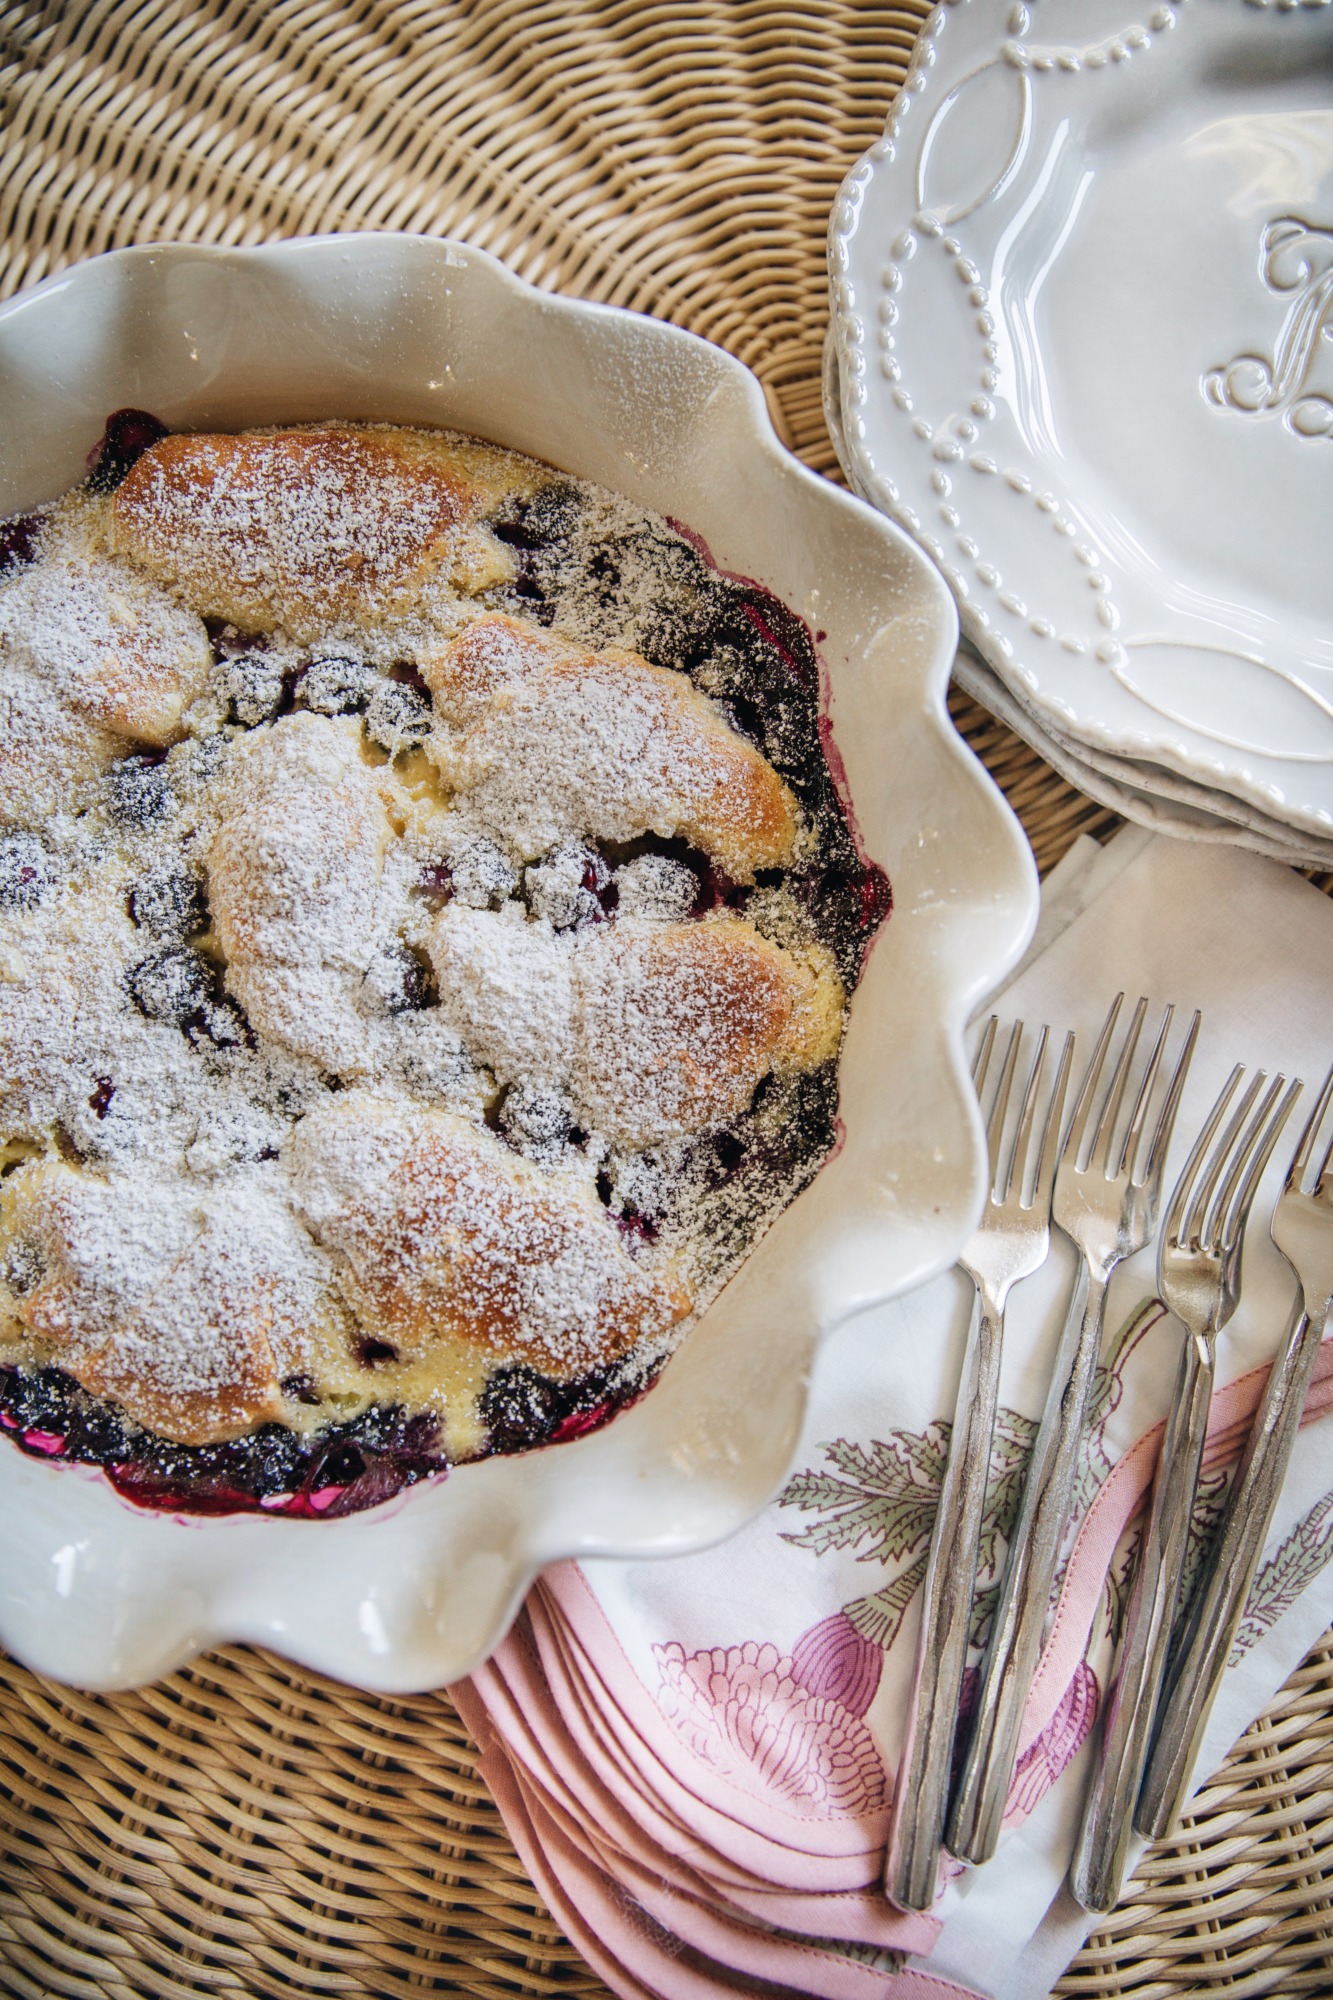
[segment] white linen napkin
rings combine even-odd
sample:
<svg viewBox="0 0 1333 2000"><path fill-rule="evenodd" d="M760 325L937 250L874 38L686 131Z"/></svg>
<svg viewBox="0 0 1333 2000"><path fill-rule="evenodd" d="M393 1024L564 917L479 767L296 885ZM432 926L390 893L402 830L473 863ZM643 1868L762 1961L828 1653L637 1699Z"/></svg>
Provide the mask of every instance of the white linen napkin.
<svg viewBox="0 0 1333 2000"><path fill-rule="evenodd" d="M538 1584L523 1624L461 1695L464 1712L484 1738L502 1810L549 1899L616 1991L677 1999L755 1981L817 1995L980 1993L998 2000L1038 2000L1080 1946L1089 1923L1061 1887L1077 1823L1095 1713L1107 1683L1133 1528L1175 1373L1179 1330L1160 1314L1135 1322L1134 1310L1155 1288L1151 1249L1119 1269L1112 1285L1101 1391L1081 1494L1082 1516L1025 1720L1024 1749L1000 1855L985 1868L954 1871L931 1918L894 1918L878 1895L888 1797L912 1668L921 1575L970 1304L970 1285L956 1271L845 1326L822 1349L796 1470L776 1504L722 1548L668 1562L562 1564ZM1106 847L1084 839L1051 876L1030 954L995 1005L1001 1016L1077 1030L1085 1057L1114 991L1205 1014L1167 1168L1167 1190L1233 1061L1284 1069L1317 1087L1333 1051L1333 904L1280 865L1244 852L1184 845L1132 828ZM1333 1406L1333 1351L1326 1354L1240 1640L1200 1756L1201 1779L1273 1694L1333 1615L1333 1467L1322 1409ZM1287 1317L1293 1286L1263 1226L1304 1114L1299 1104L1257 1202L1246 1250L1241 1308L1221 1342L1207 1496L1215 1501ZM1075 1261L1059 1237L1046 1268L1011 1297L1000 1401L1004 1406L984 1582L997 1576L1028 1435L1041 1408Z"/></svg>

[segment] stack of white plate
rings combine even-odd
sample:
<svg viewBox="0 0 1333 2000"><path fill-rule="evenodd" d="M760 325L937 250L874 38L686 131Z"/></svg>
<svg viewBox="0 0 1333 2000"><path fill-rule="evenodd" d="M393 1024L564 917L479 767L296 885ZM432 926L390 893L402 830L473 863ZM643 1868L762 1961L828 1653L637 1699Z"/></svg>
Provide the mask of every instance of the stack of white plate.
<svg viewBox="0 0 1333 2000"><path fill-rule="evenodd" d="M932 14L885 135L847 176L832 218L827 413L854 488L907 526L941 567L957 599L965 637L958 678L1083 790L1137 820L1193 837L1240 843L1289 860L1333 866L1333 11L1326 0L1032 0L953 0Z"/></svg>

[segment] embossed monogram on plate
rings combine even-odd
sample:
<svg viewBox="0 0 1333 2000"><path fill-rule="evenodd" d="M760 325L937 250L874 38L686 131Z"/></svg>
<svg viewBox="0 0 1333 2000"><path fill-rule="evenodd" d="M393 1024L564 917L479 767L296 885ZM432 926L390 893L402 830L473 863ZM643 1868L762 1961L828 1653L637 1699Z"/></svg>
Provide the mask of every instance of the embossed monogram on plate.
<svg viewBox="0 0 1333 2000"><path fill-rule="evenodd" d="M1272 292L1294 295L1279 336L1273 359L1245 352L1204 377L1202 388L1212 405L1252 416L1280 415L1288 429L1301 438L1333 438L1333 399L1310 386L1322 341L1333 341L1333 228L1319 228L1294 215L1271 220L1263 234L1261 275Z"/></svg>

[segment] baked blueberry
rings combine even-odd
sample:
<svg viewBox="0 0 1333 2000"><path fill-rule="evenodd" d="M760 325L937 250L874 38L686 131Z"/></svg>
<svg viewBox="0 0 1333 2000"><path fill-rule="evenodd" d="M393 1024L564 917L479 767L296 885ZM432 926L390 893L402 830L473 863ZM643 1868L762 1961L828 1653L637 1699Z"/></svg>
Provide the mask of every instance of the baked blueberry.
<svg viewBox="0 0 1333 2000"><path fill-rule="evenodd" d="M220 1050L254 1046L255 1038L242 1011L230 998L209 998L187 1021L187 1030L197 1048L206 1043ZM200 961L207 967L208 961Z"/></svg>
<svg viewBox="0 0 1333 2000"><path fill-rule="evenodd" d="M712 578L701 556L686 543L670 535L647 535L637 539L633 547L634 572L651 574L653 581L647 601L637 610L634 622L635 648L653 663L687 672L708 645L710 634L726 602L726 590Z"/></svg>
<svg viewBox="0 0 1333 2000"><path fill-rule="evenodd" d="M139 1435L117 1407L100 1401L79 1390L72 1382L62 1429L66 1440L66 1457L97 1463L113 1463L129 1456L134 1451Z"/></svg>
<svg viewBox="0 0 1333 2000"><path fill-rule="evenodd" d="M432 1411L407 1412L402 1405L377 1404L370 1406L357 1417L338 1427L336 1433L354 1442L368 1455L395 1454L401 1461L439 1466L440 1428L438 1416Z"/></svg>
<svg viewBox="0 0 1333 2000"><path fill-rule="evenodd" d="M7 1394L6 1406L20 1427L63 1434L68 1420L71 1397L80 1393L72 1378L55 1368L46 1367L19 1373Z"/></svg>
<svg viewBox="0 0 1333 2000"><path fill-rule="evenodd" d="M491 1374L481 1395L479 1409L488 1432L490 1451L507 1455L541 1444L554 1434L567 1412L567 1391L561 1384L522 1364L500 1367Z"/></svg>
<svg viewBox="0 0 1333 2000"><path fill-rule="evenodd" d="M275 661L261 652L248 652L217 660L212 673L213 688L224 709L227 720L245 727L253 727L272 719L283 701L285 686L282 670Z"/></svg>
<svg viewBox="0 0 1333 2000"><path fill-rule="evenodd" d="M376 953L363 978L359 1001L360 1011L371 1016L390 1016L421 1008L429 1004L432 984L428 968L420 956L404 943L396 940Z"/></svg>
<svg viewBox="0 0 1333 2000"><path fill-rule="evenodd" d="M506 1093L499 1111L499 1126L517 1149L538 1158L549 1157L570 1142L575 1126L574 1115L568 1102L555 1090L547 1086L521 1082L512 1085Z"/></svg>
<svg viewBox="0 0 1333 2000"><path fill-rule="evenodd" d="M108 417L103 436L90 456L87 485L96 492L110 492L121 484L132 467L149 448L168 435L167 426L149 412L126 407Z"/></svg>
<svg viewBox="0 0 1333 2000"><path fill-rule="evenodd" d="M308 1443L282 1426L270 1424L264 1426L250 1438L238 1441L247 1448L243 1473L246 1485L258 1495L292 1491L298 1487L306 1472L312 1454Z"/></svg>
<svg viewBox="0 0 1333 2000"><path fill-rule="evenodd" d="M148 1018L182 1028L215 998L217 981L215 968L199 953L187 947L171 947L152 954L134 967L129 976L130 993L141 1012Z"/></svg>
<svg viewBox="0 0 1333 2000"><path fill-rule="evenodd" d="M454 872L447 862L439 861L425 865L419 872L415 886L415 892L432 913L442 908L454 895Z"/></svg>
<svg viewBox="0 0 1333 2000"><path fill-rule="evenodd" d="M511 506L491 524L497 538L520 550L532 550L571 539L586 508L578 487L567 481L553 481L541 487L532 497Z"/></svg>
<svg viewBox="0 0 1333 2000"><path fill-rule="evenodd" d="M430 731L431 721L430 703L416 687L391 680L378 680L369 695L365 711L367 732L373 741L392 754L425 740Z"/></svg>
<svg viewBox="0 0 1333 2000"><path fill-rule="evenodd" d="M45 1265L40 1251L34 1244L20 1238L9 1247L0 1275L12 1294L18 1297L27 1297L38 1286L44 1274Z"/></svg>
<svg viewBox="0 0 1333 2000"><path fill-rule="evenodd" d="M207 926L207 908L203 879L183 861L168 860L146 871L131 888L129 900L131 916L137 925L165 941L182 942Z"/></svg>
<svg viewBox="0 0 1333 2000"><path fill-rule="evenodd" d="M170 818L177 805L169 774L161 760L144 754L125 758L106 775L103 794L109 816L120 826L147 831L160 826Z"/></svg>
<svg viewBox="0 0 1333 2000"><path fill-rule="evenodd" d="M293 1401L306 1406L318 1406L321 1400L317 1386L312 1377L306 1373L299 1373L285 1378L280 1385L283 1395Z"/></svg>
<svg viewBox="0 0 1333 2000"><path fill-rule="evenodd" d="M377 679L374 669L359 659L341 656L326 656L311 661L300 680L300 699L303 705L317 713L329 716L363 711Z"/></svg>
<svg viewBox="0 0 1333 2000"><path fill-rule="evenodd" d="M47 517L47 510L39 509L29 513L12 517L0 523L0 576L23 567L35 559L39 551L42 531Z"/></svg>
<svg viewBox="0 0 1333 2000"><path fill-rule="evenodd" d="M450 839L448 864L436 864L422 872L419 885L431 907L439 907L452 898L473 908L490 908L511 896L518 883L517 873L497 843L483 835L465 835Z"/></svg>
<svg viewBox="0 0 1333 2000"><path fill-rule="evenodd" d="M649 852L628 861L616 870L614 878L619 914L668 921L680 921L692 914L700 892L700 878L686 863L666 855Z"/></svg>
<svg viewBox="0 0 1333 2000"><path fill-rule="evenodd" d="M34 910L44 902L54 882L55 874L52 857L41 841L29 832L16 830L0 836L0 909L23 912Z"/></svg>
<svg viewBox="0 0 1333 2000"><path fill-rule="evenodd" d="M524 896L533 914L545 918L558 931L601 921L606 914L602 896L612 886L610 871L597 851L572 841L556 848L540 862L529 866L524 872Z"/></svg>

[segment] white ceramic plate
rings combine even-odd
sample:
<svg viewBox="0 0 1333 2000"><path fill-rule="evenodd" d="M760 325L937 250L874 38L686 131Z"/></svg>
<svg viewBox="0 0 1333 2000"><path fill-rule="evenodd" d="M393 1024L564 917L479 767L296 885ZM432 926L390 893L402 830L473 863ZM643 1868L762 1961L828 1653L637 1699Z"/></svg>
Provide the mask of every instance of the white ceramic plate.
<svg viewBox="0 0 1333 2000"><path fill-rule="evenodd" d="M1320 841L1311 835L1292 836L1280 822L1266 820L1257 810L1160 768L1098 752L1047 727L977 653L963 643L955 660L954 679L1036 748L1054 769L1079 789L1141 825L1179 837L1245 847L1291 865L1333 866L1333 841Z"/></svg>
<svg viewBox="0 0 1333 2000"><path fill-rule="evenodd" d="M437 1686L464 1673L496 1643L536 1569L563 1556L676 1554L724 1537L761 1507L784 1477L797 1440L813 1347L822 1333L862 1307L923 1280L952 1261L980 1205L983 1142L961 1042L967 1016L1019 957L1036 917L1036 872L1016 820L948 723L943 700L957 632L953 606L938 573L896 527L801 466L776 441L756 378L723 351L656 320L540 294L470 247L389 234L308 240L243 251L172 246L121 251L81 266L0 307L0 516L35 504L74 482L111 409L148 406L174 427L225 428L339 415L461 427L600 481L702 533L720 564L770 586L820 632L834 729L864 841L892 878L896 902L852 1007L842 1067L843 1145L689 1336L652 1393L602 1432L568 1445L466 1467L377 1510L335 1522L177 1519L135 1511L93 1471L38 1462L0 1444L0 1641L39 1670L83 1685L132 1685L227 1639L256 1640L324 1671L386 1691Z"/></svg>
<svg viewBox="0 0 1333 2000"><path fill-rule="evenodd" d="M945 570L969 636L1016 698L1064 738L1228 794L1300 836L1333 836L1333 584L1326 553L1333 480L1333 15L1325 4L1231 0L953 0L931 15L885 136L848 176L832 218L831 279L845 462L856 489L902 521Z"/></svg>

